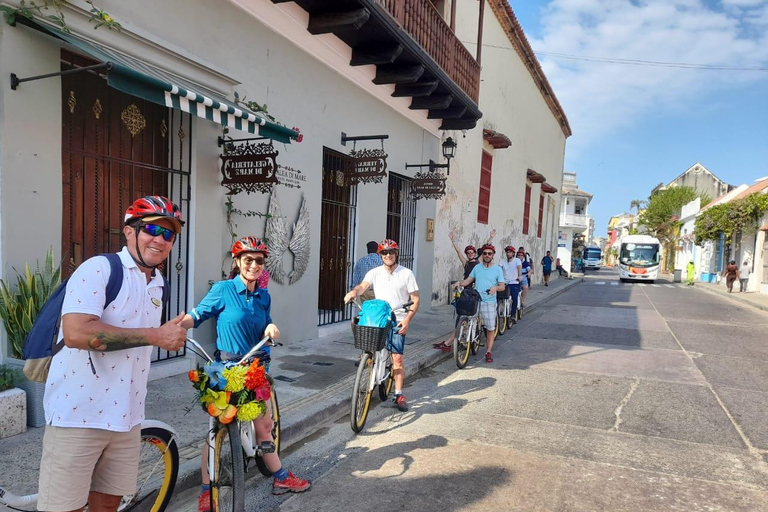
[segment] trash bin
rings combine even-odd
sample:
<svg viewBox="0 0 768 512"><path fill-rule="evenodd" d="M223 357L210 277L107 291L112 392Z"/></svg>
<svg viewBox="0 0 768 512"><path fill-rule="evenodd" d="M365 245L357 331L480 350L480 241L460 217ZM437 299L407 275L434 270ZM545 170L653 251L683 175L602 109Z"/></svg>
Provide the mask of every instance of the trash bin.
<svg viewBox="0 0 768 512"><path fill-rule="evenodd" d="M682 269L675 269L674 271L674 275L673 280L675 283L681 283L682 281Z"/></svg>

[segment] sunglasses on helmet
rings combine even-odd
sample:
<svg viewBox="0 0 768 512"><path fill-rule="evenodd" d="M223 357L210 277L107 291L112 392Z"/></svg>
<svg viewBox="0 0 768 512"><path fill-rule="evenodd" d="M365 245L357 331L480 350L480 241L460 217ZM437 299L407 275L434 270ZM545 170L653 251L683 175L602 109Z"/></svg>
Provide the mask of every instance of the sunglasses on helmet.
<svg viewBox="0 0 768 512"><path fill-rule="evenodd" d="M140 226L141 231L148 234L153 237L162 236L166 242L172 242L176 235L175 231L155 224L144 224L143 222Z"/></svg>

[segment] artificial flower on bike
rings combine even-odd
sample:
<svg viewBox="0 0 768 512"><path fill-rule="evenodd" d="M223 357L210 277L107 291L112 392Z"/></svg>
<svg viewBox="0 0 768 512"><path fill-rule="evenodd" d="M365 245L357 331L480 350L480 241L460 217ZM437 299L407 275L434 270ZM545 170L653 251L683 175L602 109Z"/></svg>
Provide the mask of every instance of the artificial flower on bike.
<svg viewBox="0 0 768 512"><path fill-rule="evenodd" d="M220 423L227 424L236 419L243 422L252 421L267 411L266 401L270 399L271 389L264 366L260 363L259 359L255 359L252 363L246 366L227 362L210 362L194 370L189 371L188 378L199 393L198 397L204 409L210 415L217 418Z"/></svg>

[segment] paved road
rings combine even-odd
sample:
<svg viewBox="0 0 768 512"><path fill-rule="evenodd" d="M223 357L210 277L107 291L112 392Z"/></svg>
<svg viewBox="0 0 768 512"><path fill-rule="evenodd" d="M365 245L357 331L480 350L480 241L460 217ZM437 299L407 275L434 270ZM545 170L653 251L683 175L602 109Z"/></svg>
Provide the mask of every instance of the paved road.
<svg viewBox="0 0 768 512"><path fill-rule="evenodd" d="M268 510L280 504L280 511L437 510L441 512L493 510L602 511L768 511L768 315L683 285L662 282L652 285L620 284L612 270L589 273L585 281L528 316L507 335L495 351L495 363L488 365L479 359L461 371L449 362L429 370L407 386L412 411L400 414L389 403L375 408L363 435L353 436L345 420L333 425L285 459L288 466L315 479L312 491L288 499L266 498L268 482L257 478L250 481L248 510Z"/></svg>

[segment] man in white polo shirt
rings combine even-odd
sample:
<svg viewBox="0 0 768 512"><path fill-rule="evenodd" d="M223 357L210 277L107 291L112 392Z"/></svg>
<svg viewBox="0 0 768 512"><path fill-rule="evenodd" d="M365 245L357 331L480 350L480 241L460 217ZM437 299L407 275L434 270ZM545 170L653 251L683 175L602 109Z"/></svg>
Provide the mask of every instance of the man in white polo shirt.
<svg viewBox="0 0 768 512"><path fill-rule="evenodd" d="M505 246L505 257L500 261L499 265L502 269L503 274L507 289L510 295L511 303L511 310L512 315L510 318L514 324L516 321L514 317L517 309L517 303L519 291L520 281L522 277L522 261L516 257L516 252L514 246Z"/></svg>
<svg viewBox="0 0 768 512"><path fill-rule="evenodd" d="M156 268L166 260L183 225L180 209L166 197L148 196L136 200L126 211L123 232L127 244L118 255L123 268L123 278L119 292L112 303L106 305L106 288L111 270L107 257L96 256L82 263L69 279L63 304L59 340L64 339L65 346L52 360L47 380L44 402L46 422L40 471L38 509L47 512L80 511L87 503L92 511L115 511L123 495L135 493L139 460L141 423L143 419L151 353L154 346L175 352L183 347L187 331L179 325L185 313L161 326L163 292L165 280Z"/></svg>
<svg viewBox="0 0 768 512"><path fill-rule="evenodd" d="M387 239L379 243L377 251L382 258L383 265L368 271L362 282L353 288L344 298L345 304L364 293L369 287L373 286L375 298L386 301L395 311L397 323L388 342L388 348L392 355L392 372L395 383L395 403L400 411L404 412L408 410L406 399L402 392L404 377L403 355L405 344L405 339L409 324L419 307L419 296L418 287L412 271L398 264L399 247L395 241ZM400 308L409 301L414 301L407 313Z"/></svg>

